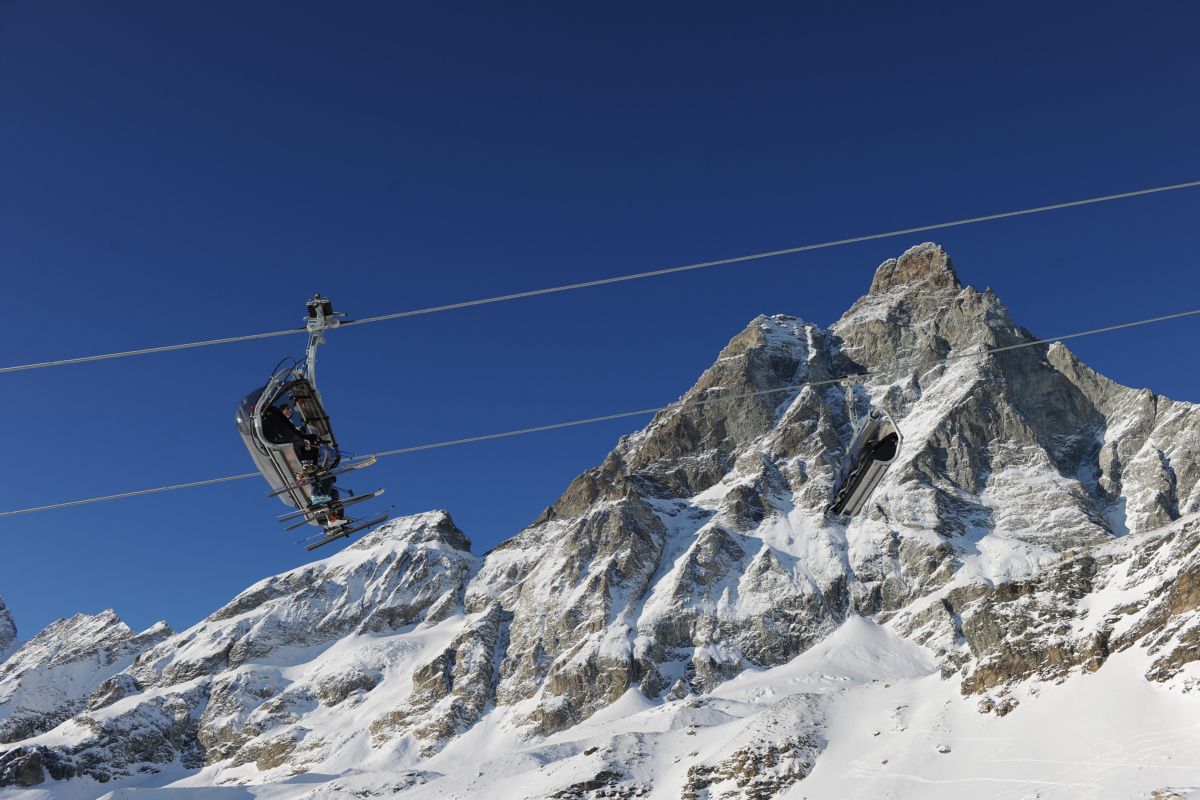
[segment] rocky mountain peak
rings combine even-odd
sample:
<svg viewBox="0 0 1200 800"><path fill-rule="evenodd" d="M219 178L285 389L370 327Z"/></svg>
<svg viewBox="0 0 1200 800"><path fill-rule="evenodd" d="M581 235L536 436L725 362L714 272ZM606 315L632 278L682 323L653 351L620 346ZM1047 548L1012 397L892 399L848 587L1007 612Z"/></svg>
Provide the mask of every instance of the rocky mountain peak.
<svg viewBox="0 0 1200 800"><path fill-rule="evenodd" d="M17 630L11 614L2 597L0 597L0 661L6 656L8 651L16 641L17 634Z"/></svg>
<svg viewBox="0 0 1200 800"><path fill-rule="evenodd" d="M959 291L962 287L949 256L941 246L931 242L926 242L909 249L898 258L888 259L877 268L869 294L885 293L899 287L919 286L924 289L940 290L947 289Z"/></svg>
<svg viewBox="0 0 1200 800"><path fill-rule="evenodd" d="M357 551L373 549L389 541L417 545L445 545L456 550L469 554L471 549L471 541L455 524L447 510L437 510L399 519L388 525L384 525L349 548Z"/></svg>
<svg viewBox="0 0 1200 800"><path fill-rule="evenodd" d="M14 742L49 730L83 710L91 693L100 685L130 665L137 654L171 636L173 632L163 621L139 634L132 630L109 608L94 616L82 614L52 623L13 653L0 667L0 743Z"/></svg>
<svg viewBox="0 0 1200 800"><path fill-rule="evenodd" d="M47 666L54 666L71 663L91 657L98 650L110 647L135 635L119 618L111 608L96 615L77 614L68 620L60 619L46 627L22 648L0 671L0 676L17 670L23 654L35 651L40 653L39 661Z"/></svg>

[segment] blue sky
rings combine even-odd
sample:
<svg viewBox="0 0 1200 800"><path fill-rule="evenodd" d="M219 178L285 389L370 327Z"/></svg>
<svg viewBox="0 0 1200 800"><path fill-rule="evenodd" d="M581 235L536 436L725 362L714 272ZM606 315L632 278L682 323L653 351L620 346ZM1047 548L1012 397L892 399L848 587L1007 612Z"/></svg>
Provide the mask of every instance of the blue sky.
<svg viewBox="0 0 1200 800"><path fill-rule="evenodd" d="M1199 4L1180 1L1155 3L880 4L554 3L0 3L0 286L7 311L2 366L283 329L300 324L305 298L319 291L357 318L1106 194L1200 179ZM660 405L678 398L756 314L788 313L827 326L867 289L877 264L928 238L947 247L964 282L996 289L1019 323L1043 337L1200 307L1196 236L1200 188L336 331L321 352L321 388L342 445L365 453ZM233 427L234 405L284 357L303 352L300 336L1 375L8 448L0 505L6 510L249 472L253 467ZM25 638L57 618L112 608L138 630L161 618L182 630L257 580L312 560L273 519L285 510L258 479L0 519L0 588ZM627 420L384 459L348 484L361 490L385 487L398 515L445 507L481 553L518 531L642 420ZM1075 340L1073 350L1110 378L1180 399L1200 401L1195 345L1200 319Z"/></svg>

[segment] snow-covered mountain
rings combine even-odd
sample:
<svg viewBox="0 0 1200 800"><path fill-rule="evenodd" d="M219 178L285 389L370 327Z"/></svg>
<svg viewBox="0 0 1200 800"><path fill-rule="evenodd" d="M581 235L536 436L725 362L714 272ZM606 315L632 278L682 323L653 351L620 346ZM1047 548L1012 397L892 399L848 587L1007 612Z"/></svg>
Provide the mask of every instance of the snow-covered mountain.
<svg viewBox="0 0 1200 800"><path fill-rule="evenodd" d="M0 665L0 743L20 741L52 729L84 709L94 692L103 691L113 677L123 672L140 652L172 635L170 628L161 622L141 634L135 634L109 609L94 617L81 614L51 624Z"/></svg>
<svg viewBox="0 0 1200 800"><path fill-rule="evenodd" d="M51 796L153 796L152 788L244 786L233 797L635 797L734 798L879 796L1135 796L1200 782L1200 465L1200 409L1112 383L1083 365L1060 343L985 354L984 349L1034 341L991 292L962 287L944 250L926 243L879 267L869 292L827 331L787 316L760 317L737 335L687 394L580 477L530 527L478 558L445 511L393 521L332 557L258 583L193 628L175 635L163 624L136 635L109 613L55 623L0 663L0 787L35 787ZM953 360L858 386L856 404L885 407L902 426L905 449L863 513L847 526L822 514L850 426L843 388L797 384L948 356ZM0 652L10 624L0 604Z"/></svg>

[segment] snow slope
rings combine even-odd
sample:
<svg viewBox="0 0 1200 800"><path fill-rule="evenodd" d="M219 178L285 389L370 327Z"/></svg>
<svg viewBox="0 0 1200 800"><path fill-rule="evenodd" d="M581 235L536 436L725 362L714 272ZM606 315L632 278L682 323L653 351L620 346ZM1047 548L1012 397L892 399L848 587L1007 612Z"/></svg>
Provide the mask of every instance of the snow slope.
<svg viewBox="0 0 1200 800"><path fill-rule="evenodd" d="M499 721L481 726L430 760L417 761L401 753L365 762L349 749L322 770L270 785L205 786L212 776L202 772L164 788L139 787L132 780L113 790L89 780L56 784L53 789L3 790L0 798L30 800L92 797L154 800L344 799L398 795L416 800L437 798L591 796L669 798L685 796L689 773L727 761L731 754L805 734L815 742L815 765L808 776L788 786L779 797L834 798L1139 798L1159 790L1200 786L1200 693L1141 681L1147 659L1137 651L1115 656L1104 670L1055 686L1045 684L1026 694L1020 712L1001 717L982 714L949 683L938 679L930 654L865 619L853 616L817 647L779 668L744 673L705 698L651 703L635 692L571 731L525 742ZM728 779L696 791L694 797L751 797ZM607 773L613 775L602 787L585 788ZM757 778L779 773L779 768L765 767Z"/></svg>

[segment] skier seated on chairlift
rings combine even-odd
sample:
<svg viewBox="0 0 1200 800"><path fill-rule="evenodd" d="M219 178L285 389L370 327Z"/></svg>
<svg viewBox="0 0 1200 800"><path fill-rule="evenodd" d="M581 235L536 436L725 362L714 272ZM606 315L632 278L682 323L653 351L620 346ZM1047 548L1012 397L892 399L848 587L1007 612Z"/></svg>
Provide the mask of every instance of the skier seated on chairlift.
<svg viewBox="0 0 1200 800"><path fill-rule="evenodd" d="M297 428L292 421L293 410L290 404L284 404L282 407L271 405L264 409L261 415L265 437L274 444L292 444L293 450L300 464L304 476L312 476L316 471L316 463L320 451L318 445L319 439L317 435Z"/></svg>
<svg viewBox="0 0 1200 800"><path fill-rule="evenodd" d="M293 408L289 402L280 409L289 426L301 440L292 443L303 470L303 477L312 477L316 472L316 464L319 454L319 437L302 429L296 429L292 424ZM312 505L336 502L341 494L332 485L337 479L332 477L313 482L310 501ZM341 514L334 513L330 515L330 521L337 522ZM340 512L340 506L336 507Z"/></svg>
<svg viewBox="0 0 1200 800"><path fill-rule="evenodd" d="M270 405L262 412L263 431L268 440L276 444L291 443L302 470L296 479L313 478L317 471L317 462L320 452L318 435L296 427L292 421L293 409L289 402L279 406ZM328 478L319 481L313 480L310 501L313 506L331 502L330 522L341 525L340 505L335 505L341 494L332 485L336 478Z"/></svg>

